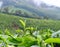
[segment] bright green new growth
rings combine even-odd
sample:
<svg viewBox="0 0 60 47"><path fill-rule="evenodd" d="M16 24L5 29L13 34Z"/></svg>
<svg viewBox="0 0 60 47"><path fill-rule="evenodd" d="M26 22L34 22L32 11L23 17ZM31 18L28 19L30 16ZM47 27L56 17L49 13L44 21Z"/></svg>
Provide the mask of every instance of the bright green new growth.
<svg viewBox="0 0 60 47"><path fill-rule="evenodd" d="M19 20L22 26L25 27L26 25L24 21L20 20Z"/></svg>
<svg viewBox="0 0 60 47"><path fill-rule="evenodd" d="M50 39L46 39L45 42L48 43L60 43L60 38L48 38Z"/></svg>
<svg viewBox="0 0 60 47"><path fill-rule="evenodd" d="M13 34L7 29L3 32L6 32L4 34L0 33L0 37L1 43L5 43L4 44L3 46L7 47L11 46L9 47L30 47L34 45L36 45L38 47L51 47L49 46L54 47L54 46L53 42L54 43L60 44L60 38L51 38L52 32L50 29L38 30L34 27L29 26L28 28L26 22L22 21L24 20L19 20L20 24L21 26L22 24L23 29L17 29L15 34ZM44 34L45 34L45 35L44 36Z"/></svg>

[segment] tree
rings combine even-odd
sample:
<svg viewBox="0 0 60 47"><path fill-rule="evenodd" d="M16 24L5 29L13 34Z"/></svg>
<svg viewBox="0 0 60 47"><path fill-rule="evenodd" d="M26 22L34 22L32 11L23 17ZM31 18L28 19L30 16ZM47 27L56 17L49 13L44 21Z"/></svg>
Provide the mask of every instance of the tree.
<svg viewBox="0 0 60 47"><path fill-rule="evenodd" d="M3 7L3 12L5 13L9 13L9 7L5 7L4 9Z"/></svg>
<svg viewBox="0 0 60 47"><path fill-rule="evenodd" d="M22 11L20 10L16 10L15 13L15 15L21 15L22 13Z"/></svg>
<svg viewBox="0 0 60 47"><path fill-rule="evenodd" d="M44 19L49 19L48 16L44 16Z"/></svg>

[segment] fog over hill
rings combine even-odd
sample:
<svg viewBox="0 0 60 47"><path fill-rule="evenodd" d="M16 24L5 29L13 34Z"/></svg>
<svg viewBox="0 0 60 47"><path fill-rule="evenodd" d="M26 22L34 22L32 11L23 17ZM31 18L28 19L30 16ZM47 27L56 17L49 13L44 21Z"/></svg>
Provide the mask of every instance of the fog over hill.
<svg viewBox="0 0 60 47"><path fill-rule="evenodd" d="M18 8L22 9L21 8L30 12L33 13L38 14L36 15L44 17L47 16L48 18L55 19L60 19L60 7L58 7L54 5L50 5L40 0L0 0L0 7L10 6L14 6L14 7Z"/></svg>

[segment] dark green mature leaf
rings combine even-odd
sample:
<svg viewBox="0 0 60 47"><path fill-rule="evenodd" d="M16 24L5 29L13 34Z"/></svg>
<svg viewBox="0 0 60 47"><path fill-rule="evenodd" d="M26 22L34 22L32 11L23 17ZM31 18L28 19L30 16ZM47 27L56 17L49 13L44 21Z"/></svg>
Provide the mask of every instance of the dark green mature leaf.
<svg viewBox="0 0 60 47"><path fill-rule="evenodd" d="M22 41L22 39L18 37L17 38L13 38L9 37L7 43L13 45L19 45Z"/></svg>

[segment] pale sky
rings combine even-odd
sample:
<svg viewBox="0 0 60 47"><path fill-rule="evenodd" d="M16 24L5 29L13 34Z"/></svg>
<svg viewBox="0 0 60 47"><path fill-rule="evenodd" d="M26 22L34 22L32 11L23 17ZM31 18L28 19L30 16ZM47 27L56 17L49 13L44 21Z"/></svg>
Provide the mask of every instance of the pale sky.
<svg viewBox="0 0 60 47"><path fill-rule="evenodd" d="M60 7L60 0L33 0L35 4L39 6L41 2L45 2L46 4L53 5ZM0 8L2 6L3 2L1 0L0 3Z"/></svg>
<svg viewBox="0 0 60 47"><path fill-rule="evenodd" d="M53 5L60 7L60 0L34 0L34 1L38 6L42 1L46 3L46 4Z"/></svg>
<svg viewBox="0 0 60 47"><path fill-rule="evenodd" d="M3 2L1 0L0 3L0 8L2 6Z"/></svg>

